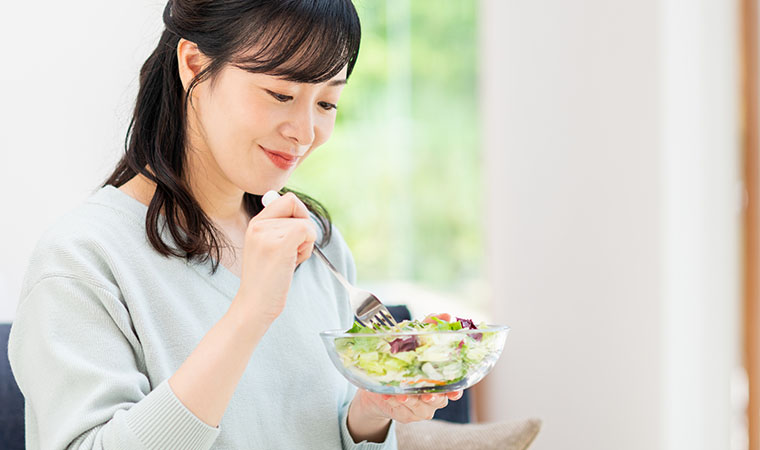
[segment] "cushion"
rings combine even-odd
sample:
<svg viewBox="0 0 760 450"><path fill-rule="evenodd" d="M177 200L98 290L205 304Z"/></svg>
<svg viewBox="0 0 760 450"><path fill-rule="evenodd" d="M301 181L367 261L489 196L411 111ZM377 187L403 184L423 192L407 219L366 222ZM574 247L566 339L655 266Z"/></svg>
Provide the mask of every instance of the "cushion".
<svg viewBox="0 0 760 450"><path fill-rule="evenodd" d="M541 421L537 419L527 419L519 421L488 423L464 424L457 424L436 420L424 421L405 424L397 423L396 427L398 446L398 450L521 450L528 448L535 438L541 428Z"/></svg>

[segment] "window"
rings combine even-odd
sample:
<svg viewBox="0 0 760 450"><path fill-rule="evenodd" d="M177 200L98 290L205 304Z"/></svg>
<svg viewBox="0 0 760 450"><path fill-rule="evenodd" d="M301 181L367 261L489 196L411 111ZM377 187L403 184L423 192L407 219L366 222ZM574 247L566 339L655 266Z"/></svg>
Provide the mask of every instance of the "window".
<svg viewBox="0 0 760 450"><path fill-rule="evenodd" d="M288 187L306 192L325 204L355 255L361 287L371 288L388 303L409 302L416 316L450 307L446 299L456 302L454 313L465 314L459 305L477 308L486 300L483 290L483 245L481 157L477 97L477 2L473 0L435 3L421 0L370 0L355 2L362 21L363 35L358 63L339 104L337 124L332 138L297 169Z"/></svg>

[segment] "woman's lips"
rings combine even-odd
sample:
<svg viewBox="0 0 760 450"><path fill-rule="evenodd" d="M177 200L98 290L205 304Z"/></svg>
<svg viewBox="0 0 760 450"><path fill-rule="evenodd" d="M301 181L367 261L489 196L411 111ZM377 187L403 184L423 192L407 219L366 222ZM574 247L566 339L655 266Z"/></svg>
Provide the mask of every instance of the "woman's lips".
<svg viewBox="0 0 760 450"><path fill-rule="evenodd" d="M272 162L279 168L285 170L289 169L296 165L298 157L290 155L286 153L276 152L265 148L261 146L260 147Z"/></svg>

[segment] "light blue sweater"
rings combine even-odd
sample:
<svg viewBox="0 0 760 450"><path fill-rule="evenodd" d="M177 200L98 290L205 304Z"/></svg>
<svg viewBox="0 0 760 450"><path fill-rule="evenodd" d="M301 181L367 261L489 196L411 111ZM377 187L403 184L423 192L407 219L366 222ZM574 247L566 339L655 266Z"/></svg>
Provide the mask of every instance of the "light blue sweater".
<svg viewBox="0 0 760 450"><path fill-rule="evenodd" d="M211 262L187 264L183 259L162 257L150 246L145 231L146 206L112 186L104 187L56 223L39 241L28 266L9 343L11 367L26 400L26 436L28 449L265 449L311 450L328 449L396 449L394 424L385 443L354 443L346 427L346 410L356 390L333 367L317 333L325 329L349 328L353 318L346 292L314 256L296 270L285 308L258 345L218 428L209 427L187 410L172 392L167 381L228 308L239 287L241 279L220 265L215 275L210 274ZM353 259L341 235L334 229L332 241L323 252L351 281L355 278Z"/></svg>

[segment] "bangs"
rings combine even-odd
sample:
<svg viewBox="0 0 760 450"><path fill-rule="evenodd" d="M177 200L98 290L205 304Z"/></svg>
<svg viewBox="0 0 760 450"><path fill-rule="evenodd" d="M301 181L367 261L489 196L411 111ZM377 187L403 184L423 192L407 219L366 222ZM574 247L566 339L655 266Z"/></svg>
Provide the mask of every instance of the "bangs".
<svg viewBox="0 0 760 450"><path fill-rule="evenodd" d="M359 20L355 10L349 0L326 0L308 1L297 0L283 2L266 21L256 20L257 14L251 14L255 19L248 24L249 33L245 33L236 48L244 49L233 58L231 63L237 67L250 72L277 76L289 81L308 83L320 83L331 79L347 65L347 77L351 74L358 55L361 33Z"/></svg>

